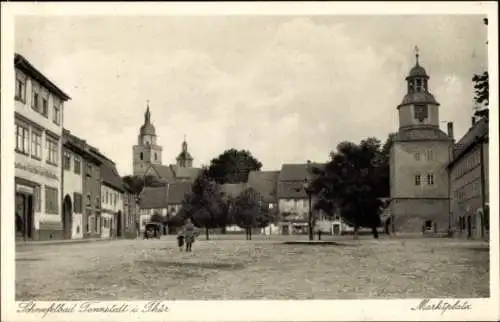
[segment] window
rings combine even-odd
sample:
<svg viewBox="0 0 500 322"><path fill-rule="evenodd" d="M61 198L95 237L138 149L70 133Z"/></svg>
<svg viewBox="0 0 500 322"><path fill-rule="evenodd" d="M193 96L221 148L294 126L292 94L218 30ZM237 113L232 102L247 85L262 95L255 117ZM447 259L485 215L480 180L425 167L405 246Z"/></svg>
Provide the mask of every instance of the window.
<svg viewBox="0 0 500 322"><path fill-rule="evenodd" d="M144 156L142 151L140 154L140 160L143 160L143 156Z"/></svg>
<svg viewBox="0 0 500 322"><path fill-rule="evenodd" d="M155 161L157 161L157 153L155 153L154 156Z"/></svg>
<svg viewBox="0 0 500 322"><path fill-rule="evenodd" d="M83 209L82 200L82 196L80 193L76 193L75 191L73 198L74 202L74 212L77 213L82 213Z"/></svg>
<svg viewBox="0 0 500 322"><path fill-rule="evenodd" d="M48 163L53 165L57 165L58 163L58 143L56 139L51 138L47 136L46 140L47 160Z"/></svg>
<svg viewBox="0 0 500 322"><path fill-rule="evenodd" d="M58 194L58 190L59 189L46 186L45 189L45 209L46 213L53 214L58 214L58 199L59 201Z"/></svg>
<svg viewBox="0 0 500 322"><path fill-rule="evenodd" d="M117 199L117 195L115 192L114 197L114 204L116 207Z"/></svg>
<svg viewBox="0 0 500 322"><path fill-rule="evenodd" d="M423 91L422 90L422 80L420 79L416 79L415 82L416 91L419 92Z"/></svg>
<svg viewBox="0 0 500 322"><path fill-rule="evenodd" d="M40 112L40 91L38 83L32 81L32 98L31 105L33 109L39 112Z"/></svg>
<svg viewBox="0 0 500 322"><path fill-rule="evenodd" d="M74 173L76 174L80 174L81 172L81 160L80 156L76 155L74 157Z"/></svg>
<svg viewBox="0 0 500 322"><path fill-rule="evenodd" d="M98 217L95 217L95 229L96 233L99 233L100 231L100 222Z"/></svg>
<svg viewBox="0 0 500 322"><path fill-rule="evenodd" d="M421 176L419 175L415 175L415 185L418 186L421 184Z"/></svg>
<svg viewBox="0 0 500 322"><path fill-rule="evenodd" d="M53 106L53 122L58 125L62 124L61 123L61 103L55 98L54 97Z"/></svg>
<svg viewBox="0 0 500 322"><path fill-rule="evenodd" d="M414 157L416 158L414 159L418 161L419 159L420 161L420 153L419 152L415 152Z"/></svg>
<svg viewBox="0 0 500 322"><path fill-rule="evenodd" d="M110 192L106 191L105 199L105 203L107 204L109 200L109 193Z"/></svg>
<svg viewBox="0 0 500 322"><path fill-rule="evenodd" d="M23 125L17 124L16 125L16 151L27 155L29 154L29 127Z"/></svg>
<svg viewBox="0 0 500 322"><path fill-rule="evenodd" d="M15 99L20 101L24 103L26 103L26 75L25 75L21 72L16 70L16 76Z"/></svg>
<svg viewBox="0 0 500 322"><path fill-rule="evenodd" d="M41 160L42 158L42 143L41 145L42 139L42 134L32 129L31 144L31 156L36 159Z"/></svg>
<svg viewBox="0 0 500 322"><path fill-rule="evenodd" d="M41 210L41 188L40 186L36 186L34 190L34 206L35 212L40 212Z"/></svg>
<svg viewBox="0 0 500 322"><path fill-rule="evenodd" d="M426 220L424 226L426 231L427 230L431 230L432 228L432 221L430 220Z"/></svg>
<svg viewBox="0 0 500 322"><path fill-rule="evenodd" d="M71 155L69 151L64 151L63 166L65 170L70 170L71 166Z"/></svg>
<svg viewBox="0 0 500 322"><path fill-rule="evenodd" d="M91 177L92 175L92 165L89 163L87 163L87 170L86 175Z"/></svg>
<svg viewBox="0 0 500 322"><path fill-rule="evenodd" d="M426 152L426 156L427 160L433 160L433 151L431 150L427 150Z"/></svg>
<svg viewBox="0 0 500 322"><path fill-rule="evenodd" d="M89 194L87 194L86 199L86 204L87 206L91 206L91 195Z"/></svg>
<svg viewBox="0 0 500 322"><path fill-rule="evenodd" d="M41 108L42 108L41 112L46 118L48 115L48 108L49 94L48 90L44 89L41 92Z"/></svg>
<svg viewBox="0 0 500 322"><path fill-rule="evenodd" d="M434 183L434 178L433 174L427 174L427 182L429 185L433 185Z"/></svg>

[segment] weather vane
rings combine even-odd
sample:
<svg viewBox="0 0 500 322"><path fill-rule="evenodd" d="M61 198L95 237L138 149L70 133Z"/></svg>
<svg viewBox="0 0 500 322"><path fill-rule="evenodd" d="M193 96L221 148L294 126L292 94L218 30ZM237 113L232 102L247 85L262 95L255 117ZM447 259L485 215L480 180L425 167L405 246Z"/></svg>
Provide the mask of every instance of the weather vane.
<svg viewBox="0 0 500 322"><path fill-rule="evenodd" d="M415 49L416 62L417 66L419 63L419 53L420 53L419 49L417 45L415 45L414 51Z"/></svg>

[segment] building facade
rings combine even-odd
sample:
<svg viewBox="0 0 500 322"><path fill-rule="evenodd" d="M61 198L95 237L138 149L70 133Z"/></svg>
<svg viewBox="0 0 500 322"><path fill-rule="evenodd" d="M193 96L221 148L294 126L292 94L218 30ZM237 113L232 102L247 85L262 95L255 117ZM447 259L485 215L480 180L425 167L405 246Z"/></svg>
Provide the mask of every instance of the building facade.
<svg viewBox="0 0 500 322"><path fill-rule="evenodd" d="M15 74L15 133L16 139L15 152L15 194L16 238L30 240L62 239L64 236L61 206L63 185L62 180L61 152L62 148L61 140L63 125L64 103L71 98L60 89L32 65L21 55L15 54L14 60Z"/></svg>
<svg viewBox="0 0 500 322"><path fill-rule="evenodd" d="M123 225L124 229L123 236L125 238L137 238L139 235L139 210L138 197L128 185L124 181L124 187L125 191L123 195Z"/></svg>
<svg viewBox="0 0 500 322"><path fill-rule="evenodd" d="M124 235L124 209L123 211L124 204L123 202L125 190L122 179L119 175L114 162L99 153L99 157L102 163L101 166L101 238L122 238Z"/></svg>
<svg viewBox="0 0 500 322"><path fill-rule="evenodd" d="M399 119L399 129L393 140L390 155L390 170L391 210L390 226L393 233L445 233L450 229L449 216L449 193L448 178L446 167L450 159L451 149L453 140L452 133L446 134L439 129L439 104L429 90L428 82L429 78L425 70L419 63L419 58L417 53L417 62L406 78L407 84L407 92L402 102L398 107Z"/></svg>
<svg viewBox="0 0 500 322"><path fill-rule="evenodd" d="M63 151L62 156L63 178L63 195L62 210L64 239L78 239L83 238L83 197L84 175L82 172L82 164L85 153L85 143L81 140L73 135L67 130L63 128Z"/></svg>
<svg viewBox="0 0 500 322"><path fill-rule="evenodd" d="M80 166L82 175L84 203L84 209L82 218L83 236L85 238L99 238L101 235L101 178L101 167L102 163L100 159L94 151L94 148L84 142L84 149L85 153L83 154L82 163Z"/></svg>
<svg viewBox="0 0 500 322"><path fill-rule="evenodd" d="M489 234L489 140L488 132L489 130L488 120L484 118L477 121L473 117L473 123L469 131L453 146L453 158L448 166L448 171L450 183L450 197L451 221L453 225L453 232L455 236L471 238L488 238Z"/></svg>

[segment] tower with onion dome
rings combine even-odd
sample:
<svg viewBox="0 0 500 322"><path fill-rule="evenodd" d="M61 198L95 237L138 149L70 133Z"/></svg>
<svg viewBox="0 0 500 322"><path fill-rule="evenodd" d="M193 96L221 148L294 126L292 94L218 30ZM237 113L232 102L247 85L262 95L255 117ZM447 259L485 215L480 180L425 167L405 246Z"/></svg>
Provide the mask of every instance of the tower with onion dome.
<svg viewBox="0 0 500 322"><path fill-rule="evenodd" d="M141 127L139 132L137 144L133 146L133 171L134 175L142 176L146 172L150 165L162 165L162 147L157 142L157 137L154 125L151 122L151 114L148 102L145 114L144 115L144 123Z"/></svg>
<svg viewBox="0 0 500 322"><path fill-rule="evenodd" d="M431 92L429 81L430 77L420 62L418 49L416 47L416 61L406 78L406 93L402 101L397 107L399 119L399 129L393 139L390 158L390 183L391 199L390 208L391 216L387 225L390 231L396 233L433 234L446 233L449 228L450 220L447 165L450 159L451 148L453 141L453 125L448 123L448 134L441 131L439 116L440 105Z"/></svg>

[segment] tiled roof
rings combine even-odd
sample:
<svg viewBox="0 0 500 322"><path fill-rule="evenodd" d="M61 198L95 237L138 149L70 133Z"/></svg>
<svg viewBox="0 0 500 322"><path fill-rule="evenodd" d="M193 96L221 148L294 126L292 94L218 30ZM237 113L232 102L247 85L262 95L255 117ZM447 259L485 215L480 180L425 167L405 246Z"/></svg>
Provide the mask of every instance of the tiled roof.
<svg viewBox="0 0 500 322"><path fill-rule="evenodd" d="M468 131L453 147L453 159L448 166L452 166L456 162L462 158L466 151L473 147L477 143L476 139L481 138L488 137L489 129L489 125L487 120L483 118L477 121Z"/></svg>
<svg viewBox="0 0 500 322"><path fill-rule="evenodd" d="M186 179L194 181L200 172L201 170L200 168L186 167L180 167L176 165L171 165L171 168L173 172L176 179Z"/></svg>
<svg viewBox="0 0 500 322"><path fill-rule="evenodd" d="M72 99L52 82L42 73L37 69L25 58L21 54L15 53L14 59L14 63L15 67L20 69L31 77L36 80L50 91L61 99L65 101Z"/></svg>
<svg viewBox="0 0 500 322"><path fill-rule="evenodd" d="M406 105L413 104L425 104L440 105L436 100L432 94L428 92L411 92L413 93L408 93L403 99L402 103L397 107L399 108Z"/></svg>
<svg viewBox="0 0 500 322"><path fill-rule="evenodd" d="M235 183L229 184L231 183L226 183L221 186L222 192L224 193L225 197L230 197L234 198L238 196L240 194L248 187L247 183Z"/></svg>
<svg viewBox="0 0 500 322"><path fill-rule="evenodd" d="M451 141L452 139L446 134L437 127L431 126L421 126L417 127L401 128L396 134L393 138L393 141L424 141L428 140Z"/></svg>
<svg viewBox="0 0 500 322"><path fill-rule="evenodd" d="M273 201L276 199L278 179L281 171L250 171L248 178L248 186L256 190L265 200L269 201Z"/></svg>
<svg viewBox="0 0 500 322"><path fill-rule="evenodd" d="M116 168L116 165L112 161L105 159L100 158L102 163L100 167L101 171L101 177L103 182L109 186L121 192L125 192L125 189L123 185L123 182Z"/></svg>
<svg viewBox="0 0 500 322"><path fill-rule="evenodd" d="M145 187L142 191L140 195L140 208L144 209L148 209L167 208L168 205L167 200L167 192L168 186L163 186L161 187Z"/></svg>
<svg viewBox="0 0 500 322"><path fill-rule="evenodd" d="M173 181L175 177L175 176L171 168L171 167L163 165L151 165L150 167L157 173L161 180L162 179L168 181Z"/></svg>
<svg viewBox="0 0 500 322"><path fill-rule="evenodd" d="M279 182L286 181L304 181L309 178L312 173L312 169L317 168L323 168L325 164L317 163L305 163L301 164L284 164L281 169L279 176Z"/></svg>
<svg viewBox="0 0 500 322"><path fill-rule="evenodd" d="M191 192L192 184L191 182L177 182L169 184L168 185L167 205L172 205L181 204L184 199L185 195Z"/></svg>
<svg viewBox="0 0 500 322"><path fill-rule="evenodd" d="M304 199L308 197L304 189L304 181L283 181L278 183L277 195L278 199Z"/></svg>

